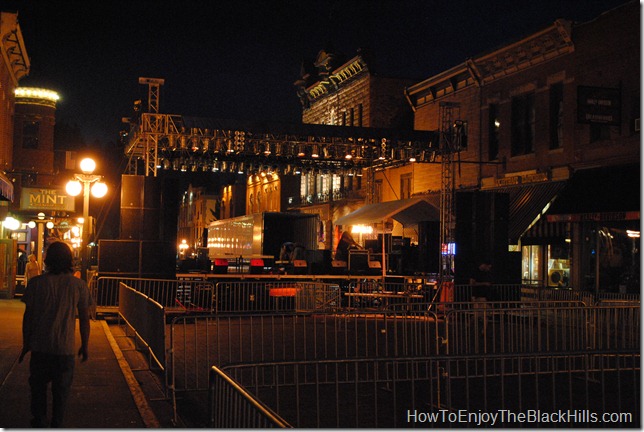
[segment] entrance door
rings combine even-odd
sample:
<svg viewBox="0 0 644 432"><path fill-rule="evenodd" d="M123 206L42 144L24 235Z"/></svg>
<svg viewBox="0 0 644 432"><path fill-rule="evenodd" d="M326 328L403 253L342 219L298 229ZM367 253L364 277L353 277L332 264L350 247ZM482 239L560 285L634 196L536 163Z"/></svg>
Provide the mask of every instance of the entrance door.
<svg viewBox="0 0 644 432"><path fill-rule="evenodd" d="M14 297L16 279L17 259L17 241L14 239L0 239L0 298L10 299Z"/></svg>

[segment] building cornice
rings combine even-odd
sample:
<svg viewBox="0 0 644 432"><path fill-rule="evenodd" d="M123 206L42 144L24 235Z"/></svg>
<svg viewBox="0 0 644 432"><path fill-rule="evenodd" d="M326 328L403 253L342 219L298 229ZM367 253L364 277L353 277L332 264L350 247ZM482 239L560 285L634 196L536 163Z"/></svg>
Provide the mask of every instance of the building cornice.
<svg viewBox="0 0 644 432"><path fill-rule="evenodd" d="M542 30L492 52L475 57L410 87L405 90L408 101L414 110L418 107L464 88L474 86L483 86L516 73L539 65L551 60L574 52L574 46L571 36L571 22L563 20L557 20L553 24Z"/></svg>
<svg viewBox="0 0 644 432"><path fill-rule="evenodd" d="M306 93L309 100L313 101L327 94L337 90L342 85L352 78L364 72L368 72L367 64L361 56L356 56L341 66L336 69L324 79L317 82L306 89Z"/></svg>
<svg viewBox="0 0 644 432"><path fill-rule="evenodd" d="M17 18L17 14L5 12L0 12L0 50L2 54L2 59L5 64L11 78L14 86L18 86L18 81L29 73L30 68L30 64L21 30Z"/></svg>

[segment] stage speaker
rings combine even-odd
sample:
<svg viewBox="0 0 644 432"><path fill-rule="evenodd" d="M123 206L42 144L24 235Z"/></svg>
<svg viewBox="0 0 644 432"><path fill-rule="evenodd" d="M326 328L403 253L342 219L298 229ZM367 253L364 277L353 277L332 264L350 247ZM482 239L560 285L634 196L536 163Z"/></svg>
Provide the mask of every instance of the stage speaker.
<svg viewBox="0 0 644 432"><path fill-rule="evenodd" d="M456 192L455 197L455 233L456 253L454 258L455 262L455 280L456 284L466 283L478 264L476 261L481 257L485 257L491 260L494 267L494 273L498 276L505 274L508 269L503 268L507 264L508 248L509 195L505 193L485 192Z"/></svg>
<svg viewBox="0 0 644 432"><path fill-rule="evenodd" d="M252 274L262 274L264 271L264 261L263 259L253 258L254 259L250 259L249 268L249 273Z"/></svg>
<svg viewBox="0 0 644 432"><path fill-rule="evenodd" d="M368 269L369 255L369 251L363 250L349 250L349 254L348 269L350 274L365 274Z"/></svg>
<svg viewBox="0 0 644 432"><path fill-rule="evenodd" d="M135 241L119 240L99 240L98 257L98 270L100 274L113 273L118 273L139 274L140 252L139 242Z"/></svg>
<svg viewBox="0 0 644 432"><path fill-rule="evenodd" d="M159 226L160 228L160 189L158 185L158 179L155 177L136 175L122 175L121 196L121 212L120 239L125 240L158 240L160 237Z"/></svg>
<svg viewBox="0 0 644 432"><path fill-rule="evenodd" d="M228 260L223 258L215 258L213 262L213 273L216 274L227 274L228 272Z"/></svg>
<svg viewBox="0 0 644 432"><path fill-rule="evenodd" d="M335 275L342 274L346 274L347 270L347 262L342 260L332 260L331 263L331 273Z"/></svg>
<svg viewBox="0 0 644 432"><path fill-rule="evenodd" d="M308 265L306 260L300 259L297 259L293 260L293 268L294 274L298 275L307 274L308 269Z"/></svg>
<svg viewBox="0 0 644 432"><path fill-rule="evenodd" d="M173 246L166 242L153 241L122 240L99 240L98 253L98 268L99 274L128 274L134 277L144 277L173 278L175 274L175 254Z"/></svg>

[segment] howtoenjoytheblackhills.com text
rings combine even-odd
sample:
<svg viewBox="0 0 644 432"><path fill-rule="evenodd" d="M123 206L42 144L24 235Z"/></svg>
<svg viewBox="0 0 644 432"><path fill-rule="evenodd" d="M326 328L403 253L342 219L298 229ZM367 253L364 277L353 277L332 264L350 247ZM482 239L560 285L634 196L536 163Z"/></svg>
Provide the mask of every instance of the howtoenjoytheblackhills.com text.
<svg viewBox="0 0 644 432"><path fill-rule="evenodd" d="M539 410L528 410L520 412L503 409L488 412L461 410L440 410L432 412L425 412L417 410L407 410L407 422L418 426L424 424L428 426L432 424L458 424L472 426L502 426L512 424L548 425L552 426L556 424L564 425L612 423L610 424L628 424L633 422L633 415L629 413L600 413L582 409L576 410L559 410L550 412Z"/></svg>

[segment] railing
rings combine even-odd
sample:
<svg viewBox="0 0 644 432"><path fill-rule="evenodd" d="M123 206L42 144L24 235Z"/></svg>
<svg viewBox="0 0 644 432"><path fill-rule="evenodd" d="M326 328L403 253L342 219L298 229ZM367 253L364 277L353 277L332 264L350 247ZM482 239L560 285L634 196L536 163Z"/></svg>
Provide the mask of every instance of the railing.
<svg viewBox="0 0 644 432"><path fill-rule="evenodd" d="M178 280L107 277L102 276L96 279L89 287L98 310L105 312L117 312L119 300L119 283L124 283L131 288L155 300L168 311L197 311L208 312L212 310L212 301L214 286L212 282L195 280Z"/></svg>
<svg viewBox="0 0 644 432"><path fill-rule="evenodd" d="M222 282L214 286L206 281L144 280L100 277L93 285L93 294L99 306L111 303L115 309L126 299L146 296L162 305L193 304L193 309L204 313L191 316L184 315L171 320L169 344L164 351L171 354L165 359L166 389L171 392L173 407L177 416L177 393L202 392L209 388L211 367L249 362L259 368L262 364L290 363L303 365L333 361L350 362L353 366L367 359L405 359L398 364L413 365L407 361L448 356L450 361L460 357L461 363L432 363L426 373L429 383L421 384L435 387L430 403L445 407L445 398L454 394L448 386L491 386L486 380L488 370L504 378L499 385L505 385L511 363L524 384L528 378L522 375L528 366L552 368L550 379L558 382L572 367L578 368L577 360L566 364L565 354L598 353L599 356L585 357L593 362L599 361L600 368L613 367L608 354L640 352L639 301L624 297L601 299L598 305L594 296L564 290L537 289L519 286L499 286L499 300L486 302L484 308L470 302L404 301L375 308L365 303L364 308L344 308L341 289L337 285L318 282ZM382 281L356 281L347 287L351 292L383 292L423 293L426 298L433 298L433 288L420 284L383 284ZM138 334L144 335L148 323L135 321L142 310L133 301L125 300L123 314ZM345 414L338 414L341 425L364 424L362 401L349 421ZM120 296L112 297L114 283L130 282L132 286ZM467 297L469 286L455 286L454 292ZM592 363L588 367L589 377L604 373L594 369L598 363ZM414 391L403 379L397 390ZM427 363L414 363L418 367L418 380ZM381 375L369 382L369 386L380 386ZM323 373L306 365L305 374ZM297 427L301 427L300 420L293 422L290 416L282 416ZM165 337L143 336L146 340L165 340ZM390 425L387 419L376 420L379 425ZM401 373L397 366L389 371L396 376ZM253 391L253 396L264 400L264 394ZM549 366L546 353L554 353ZM309 387L300 387L308 398ZM477 364L474 357L487 359ZM330 383L339 392L339 384ZM362 383L353 387L362 391ZM154 322L165 320L163 314ZM377 395L387 401L387 395Z"/></svg>
<svg viewBox="0 0 644 432"><path fill-rule="evenodd" d="M213 299L213 310L217 313L275 313L296 312L300 313L329 312L339 309L341 300L339 285L319 282L296 282L276 281L272 282L260 281L232 281L216 283Z"/></svg>
<svg viewBox="0 0 644 432"><path fill-rule="evenodd" d="M532 302L510 307L505 303L498 304L488 303L482 305L475 303L458 305L463 309L452 309L445 314L445 321L447 346L449 354L548 352L559 351L575 351L592 349L607 350L636 350L640 348L640 306L584 306L580 304L561 302L546 305Z"/></svg>
<svg viewBox="0 0 644 432"><path fill-rule="evenodd" d="M119 315L134 332L135 341L143 343L151 358L161 370L165 369L166 362L165 343L165 312L162 306L152 299L120 282L119 291ZM152 365L152 361L148 362Z"/></svg>
<svg viewBox="0 0 644 432"><path fill-rule="evenodd" d="M238 315L180 316L171 321L170 340L171 366L166 386L172 394L176 409L176 393L207 390L209 366L243 362L264 362L298 360L303 361L336 358L354 358L437 355L439 351L438 327L434 313L424 310L420 312L399 311L300 315L296 314L272 315Z"/></svg>
<svg viewBox="0 0 644 432"><path fill-rule="evenodd" d="M261 400L288 423L298 428L325 428L472 427L481 426L502 428L550 426L565 427L640 427L640 352L567 352L562 353L504 354L480 356L453 356L299 361L228 365L221 368L229 377Z"/></svg>
<svg viewBox="0 0 644 432"><path fill-rule="evenodd" d="M209 405L210 409L209 428L268 428L273 427L286 428L291 426L250 394L242 387L215 366L212 366L210 371L209 390Z"/></svg>

